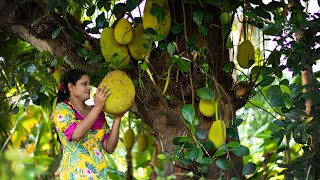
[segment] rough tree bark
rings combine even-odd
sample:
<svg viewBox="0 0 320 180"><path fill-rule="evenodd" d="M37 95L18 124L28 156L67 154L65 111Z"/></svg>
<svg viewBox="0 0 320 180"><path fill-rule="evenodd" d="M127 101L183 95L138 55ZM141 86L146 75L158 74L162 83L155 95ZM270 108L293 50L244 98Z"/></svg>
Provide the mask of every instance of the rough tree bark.
<svg viewBox="0 0 320 180"><path fill-rule="evenodd" d="M223 67L229 60L228 52L225 52L223 59L221 52L222 44L221 29L215 26L210 26L208 34L206 37L200 35L197 28L189 20L192 19L192 6L187 4L183 5L180 1L169 1L171 8L176 7L170 11L176 14L171 16L177 21L184 22L184 13L186 19L190 19L185 22L186 31L180 36L168 36L167 41L175 41L178 45L179 52L186 52L186 58L192 59L194 63L191 73L186 76L179 74L177 69L173 68L170 83L166 95L171 96L171 101L160 94L166 81L158 77L164 77L169 65L169 56L159 51L153 52L150 59L150 68L156 84L152 83L146 74L142 74L142 80L146 89L139 87L136 90L136 102L132 110L135 113L148 125L153 129L153 133L157 139L163 154L174 152L174 146L171 141L174 137L186 135L187 131L181 115L181 108L184 103L194 103L196 110L198 106L199 99L195 96L195 91L204 85L199 76L200 70L196 65L197 61L197 56L193 56L186 47L186 42L190 36L196 36L198 45L207 48L206 53L208 63L215 69L211 72L210 77L217 80L215 84L212 88L222 97L220 104L220 117L228 125L230 120L235 119L235 111L245 104L246 99L237 99L235 93L232 89L234 83L231 76L223 71ZM70 33L75 30L85 35L90 41L92 38L86 34L79 22L70 15L64 20L59 14L52 12L48 12L41 2L37 0L21 1L0 0L0 14L2 19L0 22L0 29L13 33L33 45L40 51L50 51L55 57L63 56L67 56L67 63L69 67L84 69L87 71L94 70L99 64L93 65L86 64L84 60L77 56L76 51L77 47L73 44ZM231 155L233 165L233 169L229 171L223 172L227 179L236 176L243 178L241 175L243 164L242 158ZM207 134L214 119L203 117L197 110L196 115L200 117L201 127ZM165 167L165 174L168 175L178 172L186 172L184 168L166 164ZM209 169L209 180L220 176L221 170L213 164ZM215 12L215 17L219 17L221 10L213 6L209 6L204 8L211 12ZM52 31L59 27L63 27L62 32L54 39L51 38ZM132 77L137 77L140 73L137 68L133 68L133 71L127 73ZM41 17L43 18L38 24L32 25L33 21ZM214 18L215 24L220 24L219 18ZM99 46L97 42L95 45Z"/></svg>

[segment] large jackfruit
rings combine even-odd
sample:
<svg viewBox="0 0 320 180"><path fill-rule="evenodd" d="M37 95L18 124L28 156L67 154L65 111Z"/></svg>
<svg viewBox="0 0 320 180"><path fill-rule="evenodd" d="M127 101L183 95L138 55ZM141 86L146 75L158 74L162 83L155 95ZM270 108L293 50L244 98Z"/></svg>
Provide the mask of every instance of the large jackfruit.
<svg viewBox="0 0 320 180"><path fill-rule="evenodd" d="M225 121L219 120L215 120L217 121L214 121L210 128L208 137L210 141L212 141L214 144L216 149L218 149L226 140L226 126L224 122Z"/></svg>
<svg viewBox="0 0 320 180"><path fill-rule="evenodd" d="M121 18L117 24L116 25L114 31L114 36L116 41L120 44L124 45L128 44L132 41L133 35L133 30L130 22L125 18Z"/></svg>
<svg viewBox="0 0 320 180"><path fill-rule="evenodd" d="M135 141L135 137L133 129L130 128L125 132L123 141L124 145L126 148L127 149L129 150L132 149L133 146Z"/></svg>
<svg viewBox="0 0 320 180"><path fill-rule="evenodd" d="M129 64L130 60L130 57L128 51L127 46L119 44L115 39L114 34L114 28L107 27L103 29L100 40L101 50L106 62L110 63L110 67L113 69L120 69Z"/></svg>
<svg viewBox="0 0 320 180"><path fill-rule="evenodd" d="M98 88L104 85L105 83L106 87L104 88L110 88L110 95L107 99L105 103L104 110L107 113L114 115L122 114L129 110L131 107L134 101L135 95L135 89L134 85L132 81L127 75L124 71L118 70L114 70L107 74L104 78L100 83L98 87Z"/></svg>
<svg viewBox="0 0 320 180"><path fill-rule="evenodd" d="M162 34L165 38L168 35L171 29L171 18L170 9L169 7L168 0L146 0L146 2L142 19L144 29L151 28L155 30L158 34Z"/></svg>
<svg viewBox="0 0 320 180"><path fill-rule="evenodd" d="M238 47L237 61L238 61L240 67L245 68L243 69L247 69L254 63L249 63L250 60L254 60L255 58L255 52L254 48L252 44L249 40L246 40L242 42Z"/></svg>
<svg viewBox="0 0 320 180"><path fill-rule="evenodd" d="M147 57L147 60L150 56L152 45L151 41L144 36L145 35L143 26L140 22L136 27L133 28L134 36L131 42L131 43L128 44L129 53L131 57L137 60L145 60Z"/></svg>

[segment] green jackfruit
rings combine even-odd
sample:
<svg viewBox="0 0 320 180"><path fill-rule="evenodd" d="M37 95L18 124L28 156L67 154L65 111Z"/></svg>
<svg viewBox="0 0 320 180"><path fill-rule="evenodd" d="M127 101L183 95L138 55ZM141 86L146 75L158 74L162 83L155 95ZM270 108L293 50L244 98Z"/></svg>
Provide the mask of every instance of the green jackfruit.
<svg viewBox="0 0 320 180"><path fill-rule="evenodd" d="M226 140L226 126L224 122L225 121L219 120L215 120L217 121L214 121L210 128L208 137L210 141L212 141L214 144L216 149L218 149Z"/></svg>
<svg viewBox="0 0 320 180"><path fill-rule="evenodd" d="M132 81L127 75L124 71L118 70L114 70L107 74L104 78L100 83L98 87L98 88L104 85L105 83L106 87L106 88L110 87L110 95L107 99L105 103L104 110L107 113L114 115L122 114L124 113L130 109L134 101L135 95L135 89L134 85Z"/></svg>
<svg viewBox="0 0 320 180"><path fill-rule="evenodd" d="M146 0L146 2L142 19L144 29L151 28L155 30L158 34L162 34L165 38L168 35L171 29L171 17L169 5L168 0Z"/></svg>
<svg viewBox="0 0 320 180"><path fill-rule="evenodd" d="M120 44L124 45L128 44L132 41L133 35L133 30L130 22L125 18L123 18L119 20L115 27L114 32L114 36L116 41Z"/></svg>
<svg viewBox="0 0 320 180"><path fill-rule="evenodd" d="M133 146L135 141L135 137L133 129L129 129L125 132L124 137L124 141L123 139L124 146L127 147L125 148L129 150L132 149Z"/></svg>
<svg viewBox="0 0 320 180"><path fill-rule="evenodd" d="M114 28L107 27L103 29L100 40L101 50L104 57L107 63L110 63L110 67L113 69L120 69L129 64L130 60L130 57L128 51L127 46L119 44L115 39L114 34Z"/></svg>
<svg viewBox="0 0 320 180"><path fill-rule="evenodd" d="M214 115L215 111L215 105L216 103L214 99L208 100L204 99L200 99L199 105L199 109L202 115L206 116L207 117L212 117Z"/></svg>
<svg viewBox="0 0 320 180"><path fill-rule="evenodd" d="M243 69L248 69L252 64L249 63L250 60L254 60L255 58L255 52L254 48L252 44L249 40L246 40L242 42L238 47L237 61L238 61L240 67L245 68Z"/></svg>
<svg viewBox="0 0 320 180"><path fill-rule="evenodd" d="M140 22L136 27L133 28L134 36L132 40L128 45L129 52L131 57L137 60L144 60L149 58L151 51L152 45L151 41L143 36L145 35L144 31L143 26Z"/></svg>
<svg viewBox="0 0 320 180"><path fill-rule="evenodd" d="M143 152L144 151L148 148L148 138L146 134L145 133L141 133L138 137L138 150Z"/></svg>

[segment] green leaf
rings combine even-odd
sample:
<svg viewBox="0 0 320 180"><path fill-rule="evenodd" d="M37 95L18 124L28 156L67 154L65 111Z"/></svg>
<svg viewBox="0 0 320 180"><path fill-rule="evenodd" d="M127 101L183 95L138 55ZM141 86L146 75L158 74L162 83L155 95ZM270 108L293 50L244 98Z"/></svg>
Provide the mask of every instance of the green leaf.
<svg viewBox="0 0 320 180"><path fill-rule="evenodd" d="M204 131L200 129L201 130L198 130L197 129L196 134L198 138L203 140L207 138L205 137L207 137L205 132Z"/></svg>
<svg viewBox="0 0 320 180"><path fill-rule="evenodd" d="M285 92L286 94L291 95L291 92L288 86L284 85L280 85L281 90Z"/></svg>
<svg viewBox="0 0 320 180"><path fill-rule="evenodd" d="M271 76L267 76L265 77L261 80L259 84L260 84L261 87L264 87L269 85L272 84L275 79L275 77Z"/></svg>
<svg viewBox="0 0 320 180"><path fill-rule="evenodd" d="M234 62L229 62L223 67L225 68L223 68L225 72L230 73L234 70L233 69L235 66Z"/></svg>
<svg viewBox="0 0 320 180"><path fill-rule="evenodd" d="M91 6L91 7L87 9L86 15L89 17L93 15L95 11L96 7L97 6L92 5L94 6Z"/></svg>
<svg viewBox="0 0 320 180"><path fill-rule="evenodd" d="M160 49L164 51L165 51L167 47L166 44L162 43L160 43L158 47L160 48L158 49Z"/></svg>
<svg viewBox="0 0 320 180"><path fill-rule="evenodd" d="M167 157L163 154L159 154L157 157L158 159L163 160Z"/></svg>
<svg viewBox="0 0 320 180"><path fill-rule="evenodd" d="M97 16L96 21L96 27L99 28L103 28L108 24L106 18L105 19L105 14L102 12L101 14Z"/></svg>
<svg viewBox="0 0 320 180"><path fill-rule="evenodd" d="M31 27L35 26L36 25L41 22L41 21L43 17L42 16L38 18L32 22Z"/></svg>
<svg viewBox="0 0 320 180"><path fill-rule="evenodd" d="M169 56L173 56L173 55L175 52L175 46L173 42L170 42L167 46L167 52L171 55Z"/></svg>
<svg viewBox="0 0 320 180"><path fill-rule="evenodd" d="M272 74L273 73L273 69L270 67L262 67L262 68L260 72L261 76L264 78Z"/></svg>
<svg viewBox="0 0 320 180"><path fill-rule="evenodd" d="M124 3L119 3L115 4L113 9L113 13L115 17L119 17L120 15L125 14L126 10L127 12L126 4Z"/></svg>
<svg viewBox="0 0 320 180"><path fill-rule="evenodd" d="M193 123L193 125L197 126L198 124L199 126L200 121L198 117L196 115Z"/></svg>
<svg viewBox="0 0 320 180"><path fill-rule="evenodd" d="M203 11L201 10L197 10L193 12L193 19L195 23L199 26L200 26L203 19Z"/></svg>
<svg viewBox="0 0 320 180"><path fill-rule="evenodd" d="M149 69L147 64L144 60L143 64L141 64L141 69L145 70L143 71L148 71L148 69Z"/></svg>
<svg viewBox="0 0 320 180"><path fill-rule="evenodd" d="M191 124L193 123L195 116L195 111L194 107L190 104L185 104L185 106L184 104L182 108L181 112L182 110L182 115L186 121L190 123Z"/></svg>
<svg viewBox="0 0 320 180"><path fill-rule="evenodd" d="M230 148L236 148L240 147L240 143L237 141L232 141L230 142L226 145Z"/></svg>
<svg viewBox="0 0 320 180"><path fill-rule="evenodd" d="M157 32L157 31L152 28L146 28L145 32L148 34L155 35L159 34Z"/></svg>
<svg viewBox="0 0 320 180"><path fill-rule="evenodd" d="M208 166L212 164L213 162L212 158L204 157L202 160L201 164L203 165L207 165Z"/></svg>
<svg viewBox="0 0 320 180"><path fill-rule="evenodd" d="M243 157L241 156L246 156L250 154L250 152L248 148L246 146L240 145L241 146L231 149L232 152L238 156Z"/></svg>
<svg viewBox="0 0 320 180"><path fill-rule="evenodd" d="M290 92L291 95L291 98L295 98L300 94L303 89L302 85L300 84L295 83L293 84L292 84L289 86L291 94Z"/></svg>
<svg viewBox="0 0 320 180"><path fill-rule="evenodd" d="M195 148L192 148L192 149L185 152L185 158L188 159L192 160L192 161L196 159L198 157L199 153L199 149Z"/></svg>
<svg viewBox="0 0 320 180"><path fill-rule="evenodd" d="M183 72L188 72L190 68L190 65L187 59L185 58L178 58L176 62L179 67L179 69Z"/></svg>
<svg viewBox="0 0 320 180"><path fill-rule="evenodd" d="M234 126L237 127L243 123L241 122L243 122L245 121L241 118L237 118L234 123L235 123Z"/></svg>
<svg viewBox="0 0 320 180"><path fill-rule="evenodd" d="M232 168L232 165L230 161L226 159L222 158L218 158L216 161L216 165L220 168L224 170L227 170Z"/></svg>
<svg viewBox="0 0 320 180"><path fill-rule="evenodd" d="M156 34L152 40L155 42L157 41L161 41L166 38L161 34L157 34L157 36Z"/></svg>
<svg viewBox="0 0 320 180"><path fill-rule="evenodd" d="M201 87L203 88L198 89L196 92L198 96L202 99L204 99L209 100L214 99L215 95L215 93L211 88L205 87Z"/></svg>
<svg viewBox="0 0 320 180"><path fill-rule="evenodd" d="M246 175L253 174L255 171L257 167L255 163L250 162L244 166L242 171L242 175Z"/></svg>
<svg viewBox="0 0 320 180"><path fill-rule="evenodd" d="M201 64L201 69L206 73L208 73L209 69L209 64L208 63L205 63Z"/></svg>
<svg viewBox="0 0 320 180"><path fill-rule="evenodd" d="M217 157L224 155L226 152L227 151L223 149L219 149L219 150L215 152L214 156Z"/></svg>
<svg viewBox="0 0 320 180"><path fill-rule="evenodd" d="M174 145L177 145L185 143L190 142L190 143L194 141L194 139L190 137L177 137L172 140L172 141Z"/></svg>
<svg viewBox="0 0 320 180"><path fill-rule="evenodd" d="M277 126L281 127L285 127L286 125L283 121L277 120L273 121L273 123Z"/></svg>
<svg viewBox="0 0 320 180"><path fill-rule="evenodd" d="M60 32L63 28L64 27L60 27L56 29L52 32L52 39L54 39L58 36Z"/></svg>
<svg viewBox="0 0 320 180"><path fill-rule="evenodd" d="M203 35L207 35L208 31L208 28L204 26L200 25L199 28L199 32Z"/></svg>

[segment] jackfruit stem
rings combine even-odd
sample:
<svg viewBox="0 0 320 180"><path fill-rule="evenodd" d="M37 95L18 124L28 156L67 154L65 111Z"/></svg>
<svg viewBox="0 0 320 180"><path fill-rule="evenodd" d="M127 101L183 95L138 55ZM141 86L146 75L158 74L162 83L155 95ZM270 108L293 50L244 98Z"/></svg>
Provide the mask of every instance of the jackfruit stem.
<svg viewBox="0 0 320 180"><path fill-rule="evenodd" d="M171 63L171 64L168 69L167 77L166 78L166 82L163 90L162 95L164 95L166 91L170 80L170 76L171 68L174 63Z"/></svg>
<svg viewBox="0 0 320 180"><path fill-rule="evenodd" d="M219 108L218 108L221 97L218 97L218 98L215 104L215 116L217 122L219 119Z"/></svg>

